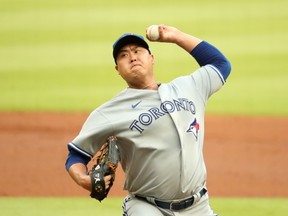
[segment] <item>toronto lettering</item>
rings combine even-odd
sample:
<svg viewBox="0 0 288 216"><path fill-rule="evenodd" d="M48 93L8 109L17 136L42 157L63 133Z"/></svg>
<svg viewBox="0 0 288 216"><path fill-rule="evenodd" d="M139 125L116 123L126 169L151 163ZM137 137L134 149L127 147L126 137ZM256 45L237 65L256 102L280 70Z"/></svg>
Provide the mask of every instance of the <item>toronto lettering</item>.
<svg viewBox="0 0 288 216"><path fill-rule="evenodd" d="M196 112L196 109L194 103L185 98L181 98L179 99L174 99L171 101L168 100L161 103L159 107L154 107L140 114L137 119L133 120L129 127L132 130L138 131L139 133L143 133L144 129L144 127L146 127L150 125L156 120L167 114L175 112L183 111L187 111L192 113L194 116Z"/></svg>

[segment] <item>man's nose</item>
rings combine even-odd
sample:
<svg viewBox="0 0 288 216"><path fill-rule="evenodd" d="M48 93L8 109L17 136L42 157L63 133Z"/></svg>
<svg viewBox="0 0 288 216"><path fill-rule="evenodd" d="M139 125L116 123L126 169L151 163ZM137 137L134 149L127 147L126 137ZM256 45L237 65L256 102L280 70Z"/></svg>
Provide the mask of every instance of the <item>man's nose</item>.
<svg viewBox="0 0 288 216"><path fill-rule="evenodd" d="M131 53L130 57L131 59L130 60L131 62L136 61L136 55L132 53Z"/></svg>

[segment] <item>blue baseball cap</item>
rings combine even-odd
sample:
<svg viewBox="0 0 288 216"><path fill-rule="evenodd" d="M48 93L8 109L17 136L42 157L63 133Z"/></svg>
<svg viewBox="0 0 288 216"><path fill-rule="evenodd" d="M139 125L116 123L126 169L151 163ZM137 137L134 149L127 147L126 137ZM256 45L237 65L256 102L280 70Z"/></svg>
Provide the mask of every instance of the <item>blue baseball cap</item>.
<svg viewBox="0 0 288 216"><path fill-rule="evenodd" d="M117 39L113 45L113 56L116 64L117 53L118 54L121 48L129 44L133 44L132 43L140 45L140 46L145 48L151 53L148 45L144 39L144 37L140 35L131 33L126 33Z"/></svg>

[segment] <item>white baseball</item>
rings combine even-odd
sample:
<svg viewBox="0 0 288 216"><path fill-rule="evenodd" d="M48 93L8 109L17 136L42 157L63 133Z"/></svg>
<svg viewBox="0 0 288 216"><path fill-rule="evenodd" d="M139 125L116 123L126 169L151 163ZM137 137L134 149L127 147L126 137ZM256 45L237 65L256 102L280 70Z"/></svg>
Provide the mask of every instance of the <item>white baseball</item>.
<svg viewBox="0 0 288 216"><path fill-rule="evenodd" d="M147 31L147 35L150 40L154 41L158 40L160 36L159 34L158 25L152 25L148 27Z"/></svg>

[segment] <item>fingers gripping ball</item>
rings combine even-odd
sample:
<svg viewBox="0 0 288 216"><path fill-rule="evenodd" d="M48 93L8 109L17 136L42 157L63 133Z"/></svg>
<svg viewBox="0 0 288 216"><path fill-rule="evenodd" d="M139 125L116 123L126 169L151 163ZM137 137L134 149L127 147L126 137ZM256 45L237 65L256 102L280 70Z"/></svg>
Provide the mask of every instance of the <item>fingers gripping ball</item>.
<svg viewBox="0 0 288 216"><path fill-rule="evenodd" d="M120 159L118 147L116 141L116 137L112 136L107 139L107 141L96 154L93 158L92 160L95 164L89 173L91 180L91 186L92 184L91 192L90 196L100 201L100 202L105 198L106 198L108 194L110 189L113 185L114 180L115 178L115 174L118 163ZM108 189L105 188L105 181L104 177L110 175L111 175L111 178L110 183Z"/></svg>
<svg viewBox="0 0 288 216"><path fill-rule="evenodd" d="M147 31L147 35L148 39L152 40L150 41L155 41L159 39L160 37L158 26L159 25L152 25L148 27Z"/></svg>

